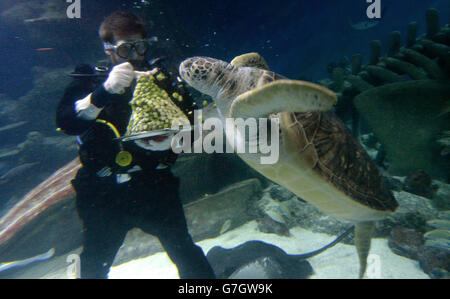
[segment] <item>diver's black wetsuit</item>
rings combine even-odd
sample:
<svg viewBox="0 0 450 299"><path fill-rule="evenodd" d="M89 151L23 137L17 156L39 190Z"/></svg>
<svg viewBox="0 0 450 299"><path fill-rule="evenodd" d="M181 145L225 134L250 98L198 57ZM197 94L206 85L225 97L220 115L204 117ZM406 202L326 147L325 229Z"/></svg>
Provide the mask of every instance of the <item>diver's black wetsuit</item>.
<svg viewBox="0 0 450 299"><path fill-rule="evenodd" d="M80 119L75 111L75 102L92 92L91 101L96 107L105 107L97 117L113 124L122 136L125 132L132 109L128 103L132 96L131 88L123 95L112 95L106 92L98 77L76 78L67 88L57 108L56 119L57 126L69 135L78 135L81 142L79 153L83 166L72 182L77 194L76 202L79 215L83 222L83 251L81 255L81 278L105 278L117 252L123 241L127 231L134 227L139 227L144 231L157 237L173 262L178 268L180 278L214 278L214 274L201 249L194 244L188 232L184 213L179 197L179 180L172 175L169 167L161 169L161 165L170 165L177 158L171 150L159 152L141 149L132 142L124 145L124 149L133 154L133 163L126 167L120 167L115 162L116 155L120 149L112 130L104 124ZM161 85L170 94L176 89L178 93L183 94L177 83L170 80ZM184 104L181 108L185 111L193 108L188 94L184 94ZM118 174L124 174L131 176L131 180L118 184ZM143 170L133 172L130 169L137 165Z"/></svg>

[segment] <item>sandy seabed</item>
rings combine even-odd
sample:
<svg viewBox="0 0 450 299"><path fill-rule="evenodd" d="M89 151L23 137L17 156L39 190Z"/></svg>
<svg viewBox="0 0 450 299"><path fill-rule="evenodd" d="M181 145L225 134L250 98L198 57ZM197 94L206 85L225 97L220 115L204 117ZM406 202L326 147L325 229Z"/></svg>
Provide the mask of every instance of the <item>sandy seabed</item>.
<svg viewBox="0 0 450 299"><path fill-rule="evenodd" d="M291 237L284 237L273 234L262 233L258 230L256 221L251 221L235 229L225 233L213 239L207 239L197 243L206 254L213 246L220 246L226 248L231 248L250 240L258 240L275 245L283 249L287 254L301 254L317 249L332 241L335 237L320 233L316 233L297 227L291 228ZM418 262L395 254L389 248L386 239L373 239L370 255L368 261L368 268L365 278L390 279L425 279L429 278L419 267ZM358 277L359 265L355 246L340 243L332 248L309 260L315 272L311 279L349 279ZM155 278L178 279L178 274L176 268L169 259L166 253L160 252L145 258L137 259L111 268L108 278L115 279L144 279Z"/></svg>

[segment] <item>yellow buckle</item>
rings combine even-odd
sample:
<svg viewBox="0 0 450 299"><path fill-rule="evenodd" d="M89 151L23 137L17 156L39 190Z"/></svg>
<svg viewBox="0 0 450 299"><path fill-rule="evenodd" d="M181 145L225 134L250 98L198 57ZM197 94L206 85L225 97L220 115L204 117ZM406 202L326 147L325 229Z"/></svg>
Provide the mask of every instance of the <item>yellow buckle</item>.
<svg viewBox="0 0 450 299"><path fill-rule="evenodd" d="M122 150L116 156L115 160L116 164L117 164L122 167L126 167L130 165L132 161L132 156L130 152Z"/></svg>

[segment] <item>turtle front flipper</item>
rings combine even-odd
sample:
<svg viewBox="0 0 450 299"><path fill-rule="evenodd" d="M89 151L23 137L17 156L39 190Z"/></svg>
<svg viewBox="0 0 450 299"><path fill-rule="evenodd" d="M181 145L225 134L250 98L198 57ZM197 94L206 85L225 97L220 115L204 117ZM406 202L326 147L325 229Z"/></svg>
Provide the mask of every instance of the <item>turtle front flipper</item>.
<svg viewBox="0 0 450 299"><path fill-rule="evenodd" d="M373 231L374 226L374 222L360 222L355 225L355 245L358 253L360 265L360 269L359 278L363 278L367 267L367 260L370 249L371 243L371 239Z"/></svg>
<svg viewBox="0 0 450 299"><path fill-rule="evenodd" d="M259 68L265 70L269 70L268 64L267 63L264 58L257 53L253 52L254 53L249 53L238 56L233 59L230 63L231 64L237 67L254 67Z"/></svg>
<svg viewBox="0 0 450 299"><path fill-rule="evenodd" d="M239 95L233 102L229 116L233 118L264 117L272 113L285 112L290 112L327 111L336 103L337 99L335 94L325 87L309 82L293 80L278 80L262 86Z"/></svg>

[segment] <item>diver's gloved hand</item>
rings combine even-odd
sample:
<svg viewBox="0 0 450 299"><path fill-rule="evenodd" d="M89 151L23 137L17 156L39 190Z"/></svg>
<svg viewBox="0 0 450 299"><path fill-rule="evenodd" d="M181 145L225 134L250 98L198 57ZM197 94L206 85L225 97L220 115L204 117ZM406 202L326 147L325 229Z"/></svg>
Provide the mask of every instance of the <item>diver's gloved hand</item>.
<svg viewBox="0 0 450 299"><path fill-rule="evenodd" d="M107 79L103 85L106 91L111 94L123 94L126 88L130 86L136 75L132 65L128 62L126 62L115 66L111 71Z"/></svg>
<svg viewBox="0 0 450 299"><path fill-rule="evenodd" d="M138 79L142 77L153 75L156 75L154 74L158 73L159 69L157 68L155 68L149 71L135 71L136 80L137 79Z"/></svg>

